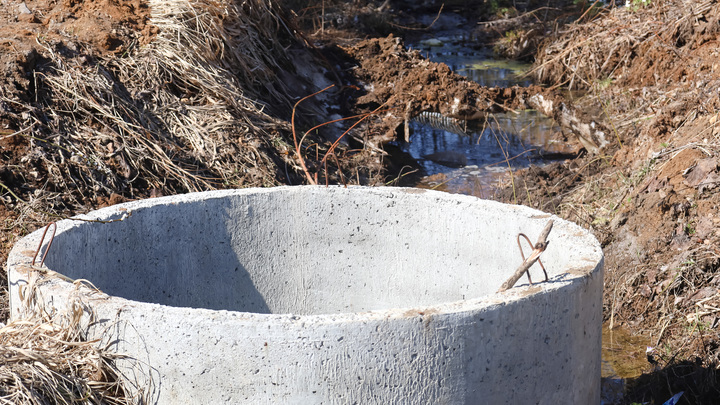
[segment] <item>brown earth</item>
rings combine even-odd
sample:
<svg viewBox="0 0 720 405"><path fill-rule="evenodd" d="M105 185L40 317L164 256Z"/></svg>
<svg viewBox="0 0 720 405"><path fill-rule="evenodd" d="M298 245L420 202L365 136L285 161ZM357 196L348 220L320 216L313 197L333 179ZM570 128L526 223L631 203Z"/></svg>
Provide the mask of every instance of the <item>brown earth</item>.
<svg viewBox="0 0 720 405"><path fill-rule="evenodd" d="M38 45L46 47L56 43L62 43L62 52L91 54L96 52L120 54L128 50L134 43L145 44L152 40L156 30L152 25L148 24L149 12L147 4L139 0L121 1L100 0L96 1L61 1L30 0L23 2L17 1L5 2L0 9L0 20L5 22L0 28L0 62L5 67L0 74L0 81L5 96L12 94L23 95L31 84L27 73L32 71L41 57Z"/></svg>
<svg viewBox="0 0 720 405"><path fill-rule="evenodd" d="M383 119L373 121L369 129L372 133L385 134L375 139L378 145L395 139L401 125L422 112L438 112L447 117L460 120L484 120L488 114L512 110L524 107L524 99L533 94L542 94L547 92L540 86L501 88L488 88L467 80L452 71L446 64L431 62L422 57L419 51L409 51L405 48L401 39L391 36L361 41L344 50L360 65L352 73L364 83L372 83L372 90L357 98L354 106L358 109L383 109L389 112Z"/></svg>
<svg viewBox="0 0 720 405"><path fill-rule="evenodd" d="M49 88L45 77L54 77L63 63L83 72L104 68L115 78L123 77L122 58L142 52L164 33L149 21L150 9L146 1L7 1L0 4L0 160L0 219L0 258L4 261L15 239L52 220L125 200L204 189L318 182L374 184L391 184L403 166L384 151L388 141L403 137L405 121L421 111L438 111L449 117L466 118L522 107L529 95L536 94L567 102L563 96L547 88L485 88L456 76L446 65L425 61L418 52L407 52L398 36L417 26L408 15L378 1L342 2L352 10L328 10L346 18L344 22L319 26L320 9L309 2L283 2L293 9L270 21L277 27L288 25L288 35L267 49L279 55L255 71L257 81L237 73L224 83L241 83L238 88L269 108L269 113L254 111L238 121L248 125L242 129L224 128L205 139L213 148L195 150L197 139L178 136L177 127L148 125L137 139L111 126L112 120L84 115L73 125L64 122L76 116L71 103L58 107L57 88ZM525 190L502 189L497 199L533 206L573 220L595 232L606 253L605 320L647 336L658 351L659 369L637 380L625 401L661 403L677 391L686 390L685 403L715 403L720 394L716 371L720 361L720 275L719 187L720 183L720 129L717 110L720 105L719 10L717 2L657 1L650 7L594 9L576 23L564 25L539 48L535 74L539 82L551 86L568 85L586 92L572 103L605 128L610 145L582 157L514 174L524 178ZM122 94L120 108L152 109L152 103L168 102L179 115L223 103L243 103L226 97L221 89L211 97L196 89L191 79L176 86L163 98L153 96L153 89L135 91L118 78L112 90L127 85L126 93L88 93L99 99ZM322 79L337 86L327 92L327 103L341 107L332 111L310 98L294 129L289 123L294 101L317 90L306 81L286 78L300 74L302 68L281 57L286 49L331 70ZM331 143L350 123L311 137L313 146L298 145L293 133L330 120L330 113L366 117L336 148ZM163 150L154 161L132 151L147 142ZM493 17L502 24L529 24L528 17L514 14ZM91 156L92 148L81 143L89 137L105 151ZM362 30L346 29L354 13L364 25ZM121 113L136 125L148 116ZM89 111L104 104L85 104L73 104ZM243 56L233 62L216 68L232 70ZM293 38L295 24L307 29ZM381 32L383 37L365 39L369 32ZM54 94L51 102L43 103L45 92ZM554 26L544 20L537 30Z"/></svg>

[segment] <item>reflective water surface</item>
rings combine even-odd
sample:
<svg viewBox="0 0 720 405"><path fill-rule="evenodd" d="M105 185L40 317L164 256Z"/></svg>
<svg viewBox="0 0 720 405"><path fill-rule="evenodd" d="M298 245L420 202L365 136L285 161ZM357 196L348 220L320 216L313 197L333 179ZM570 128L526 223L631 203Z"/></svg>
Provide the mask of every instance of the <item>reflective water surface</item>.
<svg viewBox="0 0 720 405"><path fill-rule="evenodd" d="M643 336L634 335L628 331L617 327L611 330L606 323L602 330L602 383L601 387L602 395L602 405L608 405L622 403L627 380L638 377L644 373L653 371L653 366L648 360L647 351L650 343L649 339Z"/></svg>
<svg viewBox="0 0 720 405"><path fill-rule="evenodd" d="M559 130L552 120L532 110L514 112L488 116L487 122L472 122L464 129L467 135L460 134L411 121L411 132L410 143L401 145L402 149L420 162L428 175L416 186L484 197L492 195L499 182L509 180L511 171L531 165L542 165L547 163L542 154L561 152L568 148L552 141L550 135ZM418 49L431 60L448 64L454 71L488 87L507 87L515 85L527 86L533 82L524 76L530 65L512 61L499 61L491 59L488 51L480 51L458 45L449 44L451 40L445 39L442 46L425 47L418 45Z"/></svg>

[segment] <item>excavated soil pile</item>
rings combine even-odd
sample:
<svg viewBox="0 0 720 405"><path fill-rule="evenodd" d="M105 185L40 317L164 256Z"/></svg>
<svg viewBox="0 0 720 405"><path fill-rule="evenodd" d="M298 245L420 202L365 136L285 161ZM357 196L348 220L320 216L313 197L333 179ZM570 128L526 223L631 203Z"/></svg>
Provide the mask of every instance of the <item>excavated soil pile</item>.
<svg viewBox="0 0 720 405"><path fill-rule="evenodd" d="M558 92L538 86L484 87L452 71L446 64L431 62L421 56L419 50L406 50L401 40L391 36L366 40L344 49L359 66L352 72L365 86L366 93L356 99L355 109L375 115L368 126L369 132L377 135L370 140L373 145L378 146L395 139L404 132L406 142L410 135L407 122L422 112L438 113L460 126L466 121L486 121L491 114L533 108L556 120L566 133L562 139L584 145L593 151L606 142L603 134L608 132L604 126L576 107Z"/></svg>
<svg viewBox="0 0 720 405"><path fill-rule="evenodd" d="M359 79L372 85L367 94L357 99L357 106L381 106L389 109L394 117L411 118L424 111L438 112L445 116L458 119L470 120L483 118L489 113L506 111L523 107L523 100L532 94L541 93L545 90L538 86L503 88L488 88L467 80L459 74L452 72L446 64L432 62L422 57L419 50L408 51L400 38L390 37L366 40L346 49L349 55L358 61L359 65L355 73ZM389 137L393 137L395 129L399 125L396 121L389 124Z"/></svg>

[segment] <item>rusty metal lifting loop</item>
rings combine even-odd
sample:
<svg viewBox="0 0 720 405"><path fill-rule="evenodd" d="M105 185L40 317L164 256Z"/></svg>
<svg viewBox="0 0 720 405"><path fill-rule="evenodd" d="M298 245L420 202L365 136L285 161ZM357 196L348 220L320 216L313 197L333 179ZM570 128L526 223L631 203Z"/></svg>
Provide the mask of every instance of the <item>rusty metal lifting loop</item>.
<svg viewBox="0 0 720 405"><path fill-rule="evenodd" d="M533 250L529 257L525 259L519 241L520 235L524 236L528 242L532 245L528 238L523 234L518 235L518 245L520 248L524 261L515 271L511 277L503 283L498 292L500 293L506 291L514 286L514 285L522 276L522 275L527 273L530 282L529 269L534 263L539 260L540 255L545 251L549 243L547 239L553 226L553 220L549 220L544 228L541 232L537 242L533 247ZM541 265L547 281L548 279L547 273L542 265Z"/></svg>
<svg viewBox="0 0 720 405"><path fill-rule="evenodd" d="M36 250L32 261L32 265L35 266L35 261L39 253L45 239L47 232L51 225L54 227L47 246L40 263L39 266L43 266L46 257L49 251L54 239L57 228L56 222L50 222L45 228L42 237Z"/></svg>
<svg viewBox="0 0 720 405"><path fill-rule="evenodd" d="M523 233L519 233L517 237L517 242L523 262L525 262L526 258L523 251L520 241L521 235L525 239L533 250L541 248L537 246L534 246L529 238ZM547 273L540 259L538 257L537 261L542 269L545 276L545 281L549 280ZM534 284L531 279L529 268L526 271L528 279L530 285Z"/></svg>

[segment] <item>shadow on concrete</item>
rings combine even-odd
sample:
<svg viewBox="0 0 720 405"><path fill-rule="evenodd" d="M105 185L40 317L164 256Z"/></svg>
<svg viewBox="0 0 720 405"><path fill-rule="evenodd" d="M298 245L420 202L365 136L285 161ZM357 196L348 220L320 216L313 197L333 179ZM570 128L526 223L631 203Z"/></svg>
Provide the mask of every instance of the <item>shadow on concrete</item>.
<svg viewBox="0 0 720 405"><path fill-rule="evenodd" d="M86 279L104 293L130 300L179 307L186 307L270 314L271 310L262 294L258 291L245 265L232 248L232 231L226 225L227 218L220 209L208 206L194 212L189 205L162 206L149 210L139 210L126 220L113 223L82 223L72 232L59 233L55 238L46 262L49 267L72 279Z"/></svg>

